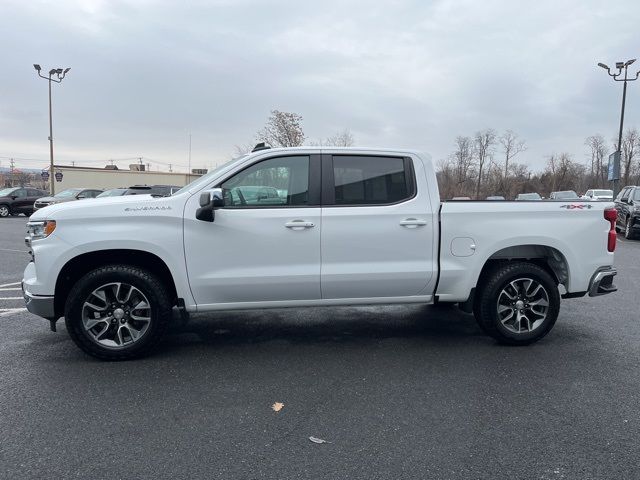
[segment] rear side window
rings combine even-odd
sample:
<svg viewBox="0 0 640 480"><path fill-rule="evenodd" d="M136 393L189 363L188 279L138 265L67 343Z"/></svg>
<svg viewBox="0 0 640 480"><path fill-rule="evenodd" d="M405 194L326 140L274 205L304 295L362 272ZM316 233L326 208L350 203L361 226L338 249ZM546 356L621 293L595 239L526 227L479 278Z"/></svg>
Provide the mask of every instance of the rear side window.
<svg viewBox="0 0 640 480"><path fill-rule="evenodd" d="M410 160L399 157L361 156L333 156L333 169L335 196L335 205L380 205L397 203L412 197L414 193L413 184L413 174L410 164Z"/></svg>
<svg viewBox="0 0 640 480"><path fill-rule="evenodd" d="M41 191L29 189L28 191L28 195L29 197L42 196L42 192Z"/></svg>
<svg viewBox="0 0 640 480"><path fill-rule="evenodd" d="M631 194L631 190L630 188L626 188L622 191L621 196L621 200L624 201L628 200L629 196L630 192Z"/></svg>

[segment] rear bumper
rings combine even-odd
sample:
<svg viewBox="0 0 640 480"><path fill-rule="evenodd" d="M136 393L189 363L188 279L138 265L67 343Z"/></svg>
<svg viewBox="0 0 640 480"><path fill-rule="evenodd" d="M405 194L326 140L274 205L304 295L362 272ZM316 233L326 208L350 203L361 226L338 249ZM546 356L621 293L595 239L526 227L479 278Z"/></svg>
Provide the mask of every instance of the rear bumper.
<svg viewBox="0 0 640 480"><path fill-rule="evenodd" d="M26 290L24 282L22 284L23 295L26 307L29 312L49 320L57 320L57 316L55 314L54 296L41 296L33 295Z"/></svg>
<svg viewBox="0 0 640 480"><path fill-rule="evenodd" d="M597 271L591 279L588 292L591 297L603 295L617 291L617 287L613 283L613 277L617 274L617 270L612 267L608 267L608 268Z"/></svg>

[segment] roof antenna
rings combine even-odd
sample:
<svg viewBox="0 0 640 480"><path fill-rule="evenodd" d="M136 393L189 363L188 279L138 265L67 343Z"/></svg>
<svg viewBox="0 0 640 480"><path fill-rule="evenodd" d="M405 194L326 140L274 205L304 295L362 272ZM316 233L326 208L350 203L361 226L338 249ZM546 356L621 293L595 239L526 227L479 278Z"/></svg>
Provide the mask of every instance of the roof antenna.
<svg viewBox="0 0 640 480"><path fill-rule="evenodd" d="M252 151L252 153L255 152L262 150L269 149L272 147L266 145L265 142L261 142L256 144Z"/></svg>

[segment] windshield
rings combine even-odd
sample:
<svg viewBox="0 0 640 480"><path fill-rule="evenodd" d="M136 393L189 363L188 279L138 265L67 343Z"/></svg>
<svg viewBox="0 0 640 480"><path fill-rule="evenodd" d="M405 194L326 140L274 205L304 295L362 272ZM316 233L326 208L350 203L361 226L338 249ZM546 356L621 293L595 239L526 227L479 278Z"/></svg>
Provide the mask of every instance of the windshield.
<svg viewBox="0 0 640 480"><path fill-rule="evenodd" d="M573 191L562 191L560 192L556 192L555 197L557 199L577 199L578 195Z"/></svg>
<svg viewBox="0 0 640 480"><path fill-rule="evenodd" d="M126 190L127 189L111 189L113 190L108 190L99 194L96 198L106 197L119 196L123 195Z"/></svg>
<svg viewBox="0 0 640 480"><path fill-rule="evenodd" d="M209 182L211 178L212 178L227 167L235 162L240 160L248 156L248 154L244 154L220 165L211 171L199 178L195 180L173 193L175 195L182 193L190 189L199 187Z"/></svg>
<svg viewBox="0 0 640 480"><path fill-rule="evenodd" d="M609 197L613 197L613 191L611 190L594 190L593 193L594 196L600 196Z"/></svg>
<svg viewBox="0 0 640 480"><path fill-rule="evenodd" d="M5 197L11 195L11 193L17 190L19 188L15 188L7 188L0 190L0 197Z"/></svg>
<svg viewBox="0 0 640 480"><path fill-rule="evenodd" d="M523 200L540 200L541 198L541 196L537 193L528 193L524 194L519 194L518 197Z"/></svg>
<svg viewBox="0 0 640 480"><path fill-rule="evenodd" d="M58 193L53 196L56 198L67 198L72 197L78 193L80 191L77 189L69 189Z"/></svg>

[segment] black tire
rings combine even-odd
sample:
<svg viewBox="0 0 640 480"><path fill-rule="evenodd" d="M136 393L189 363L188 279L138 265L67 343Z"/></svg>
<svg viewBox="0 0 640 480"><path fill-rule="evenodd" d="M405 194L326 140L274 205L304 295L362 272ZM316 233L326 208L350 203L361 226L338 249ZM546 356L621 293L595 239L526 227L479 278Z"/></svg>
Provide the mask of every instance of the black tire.
<svg viewBox="0 0 640 480"><path fill-rule="evenodd" d="M10 209L8 205L0 204L0 218L5 218L9 216L10 214Z"/></svg>
<svg viewBox="0 0 640 480"><path fill-rule="evenodd" d="M484 273L479 280L474 305L474 315L481 329L500 343L511 345L528 345L541 339L552 329L558 317L561 300L556 281L546 270L535 264L527 262L507 262L498 264ZM498 311L499 298L504 289L512 282L523 278L532 279L543 287L548 297L548 306L546 310L546 316L542 322L530 331L517 333L508 329L501 320Z"/></svg>
<svg viewBox="0 0 640 480"><path fill-rule="evenodd" d="M90 355L103 360L126 360L141 357L148 354L157 346L164 336L170 324L173 306L170 295L165 285L157 277L145 270L137 267L122 265L110 265L93 270L81 278L72 288L67 298L65 308L65 324L70 336L77 346ZM149 302L150 320L146 331L139 339L127 346L122 346L117 349L99 344L87 331L84 327L82 317L82 311L84 303L95 289L112 282L122 282L133 286L145 295Z"/></svg>
<svg viewBox="0 0 640 480"><path fill-rule="evenodd" d="M625 224L624 235L625 239L632 239L634 238L634 234L633 229L631 223L631 217L627 217Z"/></svg>

